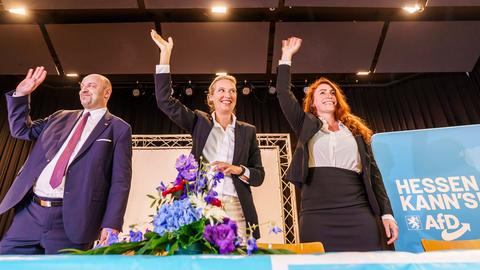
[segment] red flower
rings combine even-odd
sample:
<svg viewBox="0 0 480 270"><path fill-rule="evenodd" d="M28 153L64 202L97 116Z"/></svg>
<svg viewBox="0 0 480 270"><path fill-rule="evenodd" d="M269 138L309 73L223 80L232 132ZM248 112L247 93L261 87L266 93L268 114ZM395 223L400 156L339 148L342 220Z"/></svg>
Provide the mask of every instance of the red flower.
<svg viewBox="0 0 480 270"><path fill-rule="evenodd" d="M222 206L221 201L219 199L215 198L213 198L210 203L215 206L220 207Z"/></svg>
<svg viewBox="0 0 480 270"><path fill-rule="evenodd" d="M180 184L173 186L173 187L166 190L162 192L162 196L164 197L169 194L174 193L178 191L182 191L184 188L185 183L187 182L186 180L182 180L180 183Z"/></svg>

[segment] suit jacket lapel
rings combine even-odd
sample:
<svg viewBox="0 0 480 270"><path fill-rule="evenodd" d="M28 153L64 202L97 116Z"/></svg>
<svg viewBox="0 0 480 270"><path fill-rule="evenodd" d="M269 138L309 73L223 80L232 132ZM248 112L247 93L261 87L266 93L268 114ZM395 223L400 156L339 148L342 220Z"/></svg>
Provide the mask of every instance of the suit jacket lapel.
<svg viewBox="0 0 480 270"><path fill-rule="evenodd" d="M365 143L363 139L360 135L356 135L354 136L357 143L358 148L361 160L362 165L362 169L367 177L368 175L369 177L369 162L367 159L367 153Z"/></svg>
<svg viewBox="0 0 480 270"><path fill-rule="evenodd" d="M323 122L317 117L312 114L308 113L307 113L306 117L307 117L306 121L303 123L308 123L308 129L306 139L305 141L307 141L313 137L322 127L323 126Z"/></svg>
<svg viewBox="0 0 480 270"><path fill-rule="evenodd" d="M200 124L198 133L196 133L198 137L197 144L197 145L194 150L197 152L193 153L195 157L199 158L202 154L203 148L204 148L209 135L213 127L213 122L210 115L210 117L208 118L199 118L199 120L204 119L203 121L198 124Z"/></svg>
<svg viewBox="0 0 480 270"><path fill-rule="evenodd" d="M235 137L234 150L234 154L232 164L234 165L239 164L240 155L242 150L243 149L244 149L246 145L245 139L245 130L243 125L242 125L237 121L236 120L235 129Z"/></svg>
<svg viewBox="0 0 480 270"><path fill-rule="evenodd" d="M72 163L87 150L102 132L109 126L111 121L112 115L107 111L103 117L97 124L88 137L73 160L72 159Z"/></svg>
<svg viewBox="0 0 480 270"><path fill-rule="evenodd" d="M66 140L71 132L72 132L74 127L82 115L82 110L72 113L67 117L66 117L64 121L65 123L60 136L57 143L57 148L55 152L56 154L60 148Z"/></svg>
<svg viewBox="0 0 480 270"><path fill-rule="evenodd" d="M75 125L82 115L82 111L76 111L68 114L62 121L63 126L60 130L56 131L49 135L52 138L48 139L52 142L52 147L47 147L48 150L45 154L45 158L50 161L56 154L60 149L67 139L69 135L72 131Z"/></svg>

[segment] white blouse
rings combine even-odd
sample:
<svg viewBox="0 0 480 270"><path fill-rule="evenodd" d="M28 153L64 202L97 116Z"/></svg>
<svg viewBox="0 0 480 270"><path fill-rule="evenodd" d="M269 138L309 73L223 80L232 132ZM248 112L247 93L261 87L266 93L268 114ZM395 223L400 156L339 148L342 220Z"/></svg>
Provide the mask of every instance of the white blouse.
<svg viewBox="0 0 480 270"><path fill-rule="evenodd" d="M309 167L334 167L346 169L360 173L362 170L360 155L356 141L353 135L346 126L344 126L340 121L339 126L339 130L335 132L328 130L328 124L326 120L322 118L319 119L323 122L322 128L308 141L309 157Z"/></svg>

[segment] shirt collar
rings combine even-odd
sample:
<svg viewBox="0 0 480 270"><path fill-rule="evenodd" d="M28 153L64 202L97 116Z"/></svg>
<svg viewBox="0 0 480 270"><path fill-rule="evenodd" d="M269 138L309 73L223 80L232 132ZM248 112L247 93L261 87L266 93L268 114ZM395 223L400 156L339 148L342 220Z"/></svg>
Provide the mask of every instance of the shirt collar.
<svg viewBox="0 0 480 270"><path fill-rule="evenodd" d="M231 123L227 125L227 128L234 128L236 123L236 117L233 113L232 115L232 119ZM213 111L211 115L213 120L214 126L215 127L219 127L223 128L222 127L216 120L215 115L215 111L214 113Z"/></svg>
<svg viewBox="0 0 480 270"><path fill-rule="evenodd" d="M321 117L317 117L322 121L323 124L321 130L325 132L332 132L328 129L329 125L326 119L325 118L320 116ZM347 127L339 120L338 119L339 125L339 129L343 130L344 129Z"/></svg>
<svg viewBox="0 0 480 270"><path fill-rule="evenodd" d="M92 110L84 109L82 115L86 113L86 112L90 112L90 114L91 118L98 119L99 119L107 112L107 108L103 107L105 108L100 108Z"/></svg>

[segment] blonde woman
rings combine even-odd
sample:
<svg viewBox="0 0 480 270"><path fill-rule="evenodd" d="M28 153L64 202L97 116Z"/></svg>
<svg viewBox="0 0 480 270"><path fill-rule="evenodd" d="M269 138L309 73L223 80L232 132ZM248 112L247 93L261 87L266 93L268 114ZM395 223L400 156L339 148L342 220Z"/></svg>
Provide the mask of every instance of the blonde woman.
<svg viewBox="0 0 480 270"><path fill-rule="evenodd" d="M197 110L193 111L186 107L178 100L171 96L170 58L173 47L173 38L165 40L152 29L151 37L160 49L160 63L156 66L155 83L157 106L177 125L191 134L193 142L192 153L198 161L201 156L225 174L225 179L215 189L224 206L227 213L238 225L239 236L245 238L247 224L258 224L258 219L251 191L250 186L260 186L264 179L264 171L261 160L260 151L257 143L255 126L237 120L234 112L237 99L236 79L228 75L216 77L209 86L207 100L211 112L207 113ZM258 229L251 234L256 238L260 237Z"/></svg>

